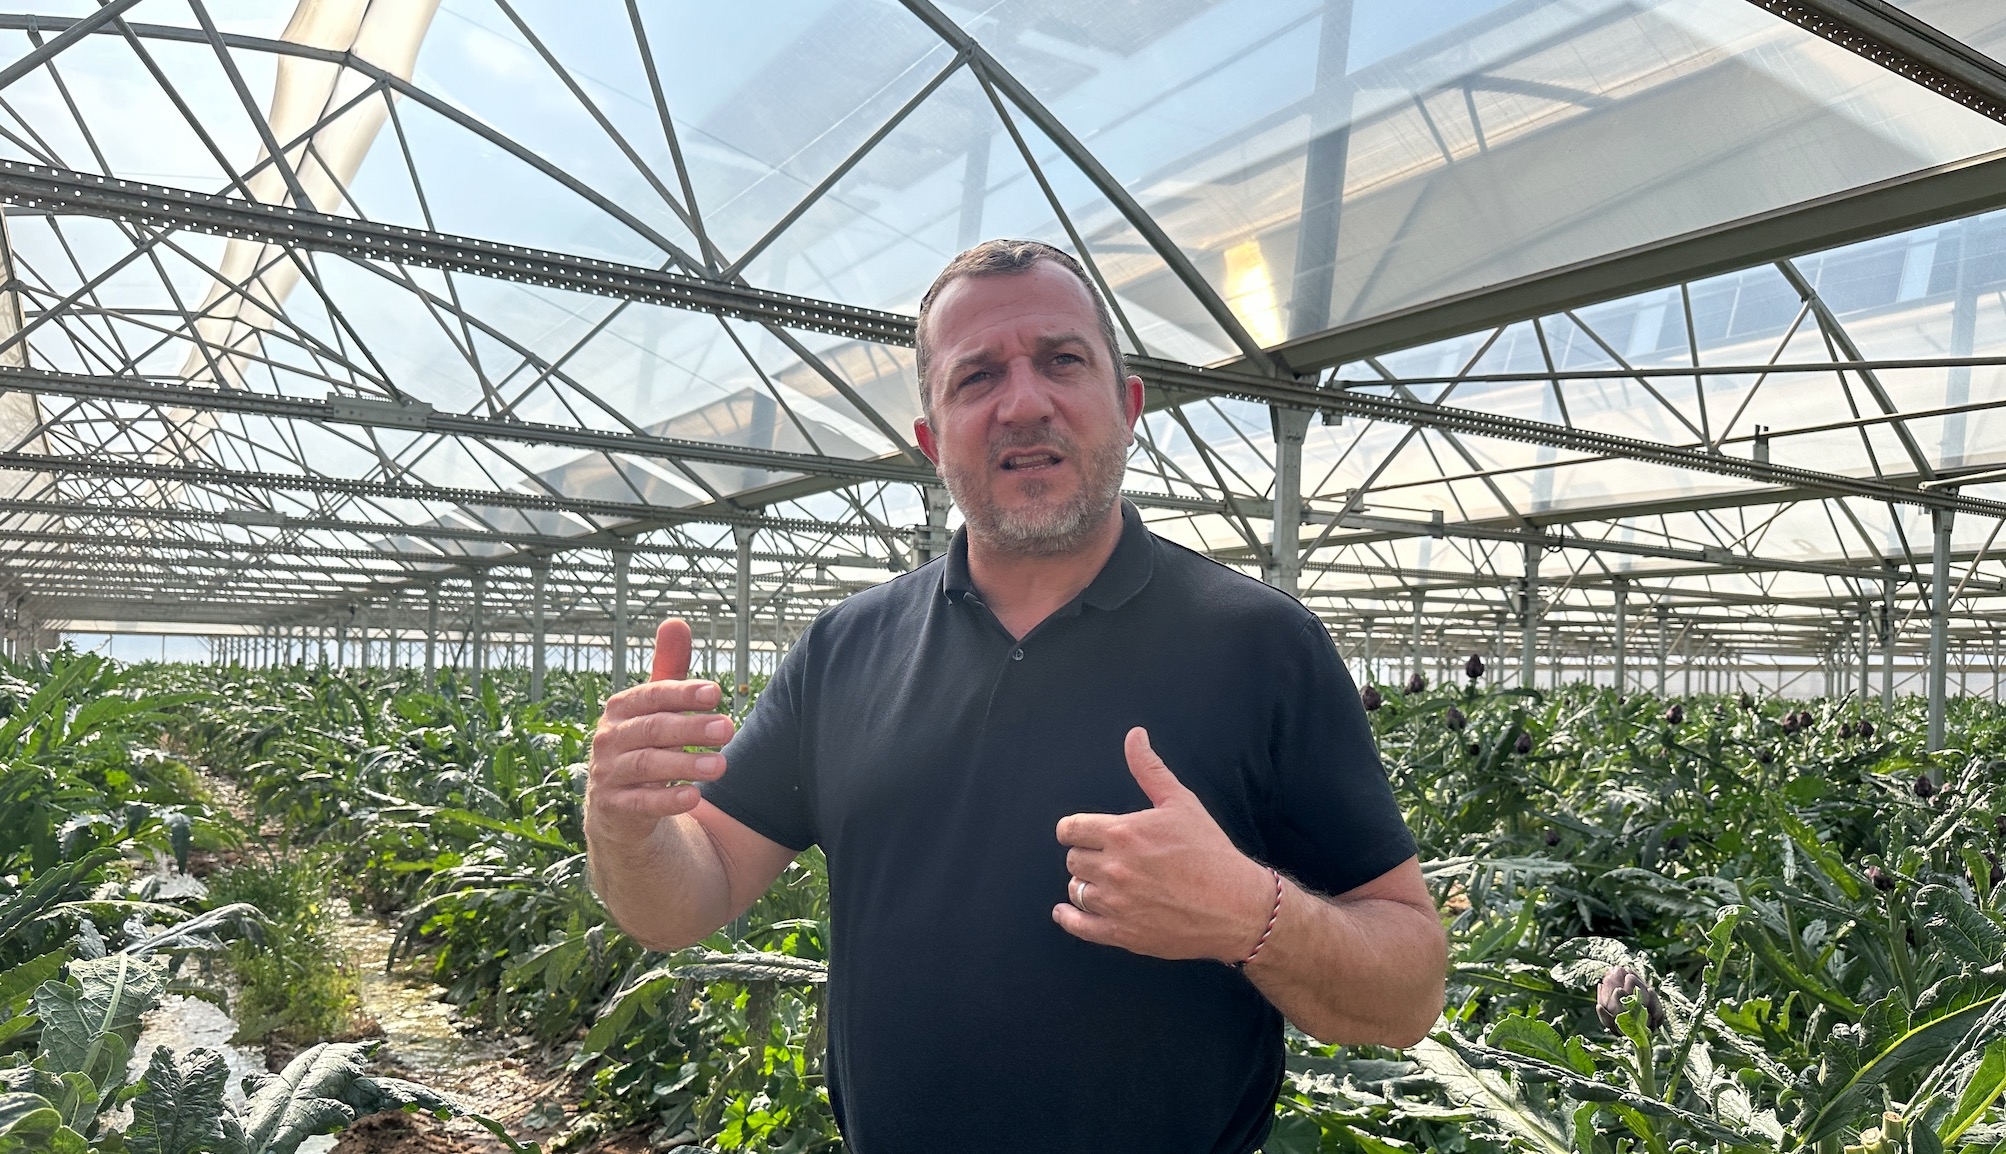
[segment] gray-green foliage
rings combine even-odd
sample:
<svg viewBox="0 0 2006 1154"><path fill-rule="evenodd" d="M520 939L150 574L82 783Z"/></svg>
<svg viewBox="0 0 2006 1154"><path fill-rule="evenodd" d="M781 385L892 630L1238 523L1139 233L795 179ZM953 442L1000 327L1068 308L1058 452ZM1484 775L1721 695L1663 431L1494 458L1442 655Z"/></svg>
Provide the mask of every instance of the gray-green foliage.
<svg viewBox="0 0 2006 1154"><path fill-rule="evenodd" d="M125 1074L142 1015L158 1003L164 986L161 962L121 954L72 962L66 979L45 981L34 991L33 1008L40 1021L42 1045L29 1063L0 1069L0 1154L22 1151L131 1151L135 1154L290 1154L309 1136L339 1131L358 1118L383 1111L422 1110L442 1117L461 1113L450 1100L416 1083L369 1074L366 1045L325 1042L302 1051L277 1075L257 1074L246 1078L247 1101L240 1113L226 1103L227 1068L218 1054L200 1048L178 1057L163 1046L150 1053L142 1081L128 1087ZM119 1130L105 1125L112 1106L130 1101L131 1121Z"/></svg>

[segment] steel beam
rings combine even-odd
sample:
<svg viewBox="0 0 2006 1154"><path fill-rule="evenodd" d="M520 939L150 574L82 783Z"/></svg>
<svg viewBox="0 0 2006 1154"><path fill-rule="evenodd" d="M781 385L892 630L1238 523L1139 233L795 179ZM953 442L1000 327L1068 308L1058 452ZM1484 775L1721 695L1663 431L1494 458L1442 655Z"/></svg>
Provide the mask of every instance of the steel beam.
<svg viewBox="0 0 2006 1154"><path fill-rule="evenodd" d="M734 528L738 553L735 574L734 599L734 644L733 711L743 713L750 692L751 604L751 555L754 532L751 528Z"/></svg>
<svg viewBox="0 0 2006 1154"><path fill-rule="evenodd" d="M1946 662L1948 649L1949 577L1949 557L1953 515L1948 510L1937 510L1933 518L1933 556L1931 598L1931 616L1927 690L1928 694L1927 740L1930 751L1943 748L1945 733Z"/></svg>
<svg viewBox="0 0 2006 1154"><path fill-rule="evenodd" d="M2006 123L2006 65L1883 0L1750 0L1754 5L1869 60L1910 81L1995 120Z"/></svg>
<svg viewBox="0 0 2006 1154"><path fill-rule="evenodd" d="M251 238L352 257L415 264L743 318L910 347L914 321L910 317L559 253L356 220L0 159L0 198L26 206ZM1403 423L1721 474L1764 484L1799 485L1818 491L1931 507L1955 507L1984 516L2006 516L2006 503L1963 500L1837 475L1724 457L1705 451L1557 426L1550 423L1333 389L1230 367L1210 369L1157 358L1135 357L1129 363L1169 404L1209 395ZM2006 157L1987 192L2006 204ZM1745 267L1759 258L1742 250L1730 267ZM1618 294L1598 291L1572 303L1581 304ZM1460 324L1447 336L1488 325ZM1422 342L1406 339L1379 352Z"/></svg>
<svg viewBox="0 0 2006 1154"><path fill-rule="evenodd" d="M332 396L324 401L239 390L190 386L137 379L104 377L0 366L0 390L308 421L582 449L590 451L814 475L857 481L880 481L932 486L940 483L933 469L913 466L900 457L861 460L648 435L434 411L430 406L375 399Z"/></svg>
<svg viewBox="0 0 2006 1154"><path fill-rule="evenodd" d="M657 525L690 523L747 524L792 531L848 535L860 532L858 527L798 518L774 518L707 507L699 512L633 502L602 501L505 490L467 490L395 481L381 481L301 474L285 474L201 466L174 465L39 454L0 452L0 469L180 482L191 485L257 490L301 491L437 502L445 505L549 511Z"/></svg>

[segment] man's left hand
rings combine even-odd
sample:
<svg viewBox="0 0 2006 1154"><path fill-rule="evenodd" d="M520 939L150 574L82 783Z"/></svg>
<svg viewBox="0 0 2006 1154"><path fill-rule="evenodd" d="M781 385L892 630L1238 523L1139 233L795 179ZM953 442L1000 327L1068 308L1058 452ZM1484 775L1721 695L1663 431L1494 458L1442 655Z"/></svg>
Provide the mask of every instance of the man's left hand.
<svg viewBox="0 0 2006 1154"><path fill-rule="evenodd" d="M1165 959L1208 958L1230 963L1245 959L1265 929L1275 900L1272 875L1237 849L1195 795L1183 785L1151 747L1146 731L1138 726L1126 734L1125 754L1130 771L1152 804L1150 809L1128 814L1072 814L1058 822L1057 839L1068 848L1068 900L1054 907L1053 918L1068 932L1083 939Z"/></svg>

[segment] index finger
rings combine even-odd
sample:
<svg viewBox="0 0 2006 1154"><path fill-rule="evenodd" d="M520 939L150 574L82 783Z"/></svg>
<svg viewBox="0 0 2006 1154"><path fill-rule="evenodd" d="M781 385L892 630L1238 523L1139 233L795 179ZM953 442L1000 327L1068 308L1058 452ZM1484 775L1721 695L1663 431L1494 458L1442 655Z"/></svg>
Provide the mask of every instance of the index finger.
<svg viewBox="0 0 2006 1154"><path fill-rule="evenodd" d="M682 619L670 618L662 622L658 628L652 662L650 681L682 681L688 677L692 646L692 636L690 626Z"/></svg>
<svg viewBox="0 0 2006 1154"><path fill-rule="evenodd" d="M1076 848L1097 850L1106 848L1108 833L1122 815L1090 813L1080 813L1066 816L1059 821L1056 831L1057 837L1062 844Z"/></svg>
<svg viewBox="0 0 2006 1154"><path fill-rule="evenodd" d="M722 700L721 688L711 681L649 681L615 693L605 701L604 720L616 721L652 713L683 713L708 711L716 708Z"/></svg>

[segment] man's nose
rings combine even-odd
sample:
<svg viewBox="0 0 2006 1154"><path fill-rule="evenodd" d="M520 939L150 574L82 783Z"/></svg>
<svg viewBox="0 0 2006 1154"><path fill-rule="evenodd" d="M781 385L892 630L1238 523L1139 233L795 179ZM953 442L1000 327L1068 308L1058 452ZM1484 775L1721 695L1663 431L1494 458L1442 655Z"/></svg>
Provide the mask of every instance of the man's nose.
<svg viewBox="0 0 2006 1154"><path fill-rule="evenodd" d="M1010 361L996 409L996 417L1000 422L1013 425L1043 422L1051 417L1053 409L1050 385L1024 357Z"/></svg>

